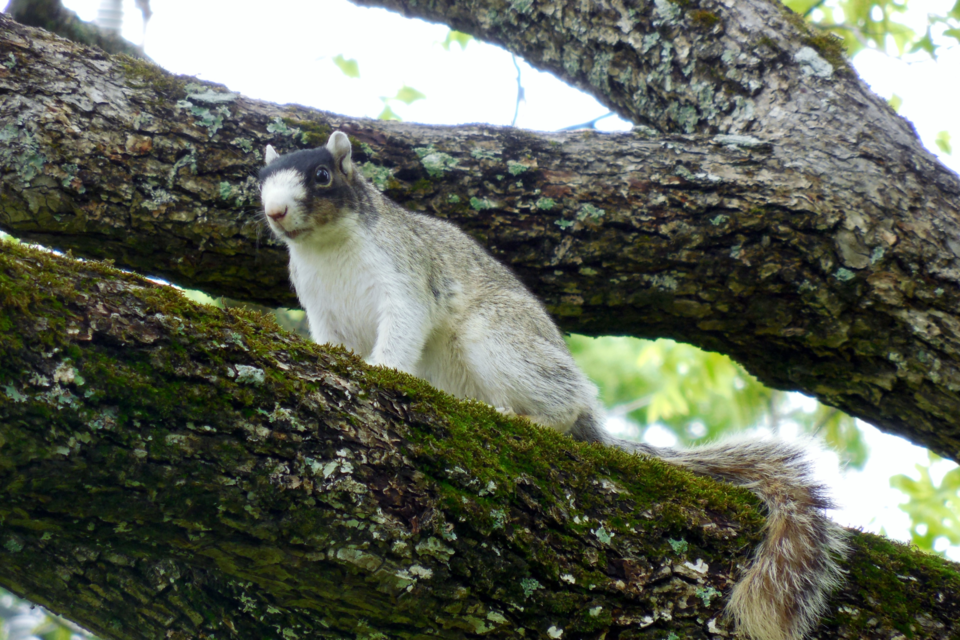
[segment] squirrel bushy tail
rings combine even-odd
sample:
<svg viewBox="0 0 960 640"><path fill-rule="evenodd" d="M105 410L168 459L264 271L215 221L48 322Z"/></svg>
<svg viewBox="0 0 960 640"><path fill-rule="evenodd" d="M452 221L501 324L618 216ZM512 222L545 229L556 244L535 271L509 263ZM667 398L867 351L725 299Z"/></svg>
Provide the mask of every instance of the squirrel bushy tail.
<svg viewBox="0 0 960 640"><path fill-rule="evenodd" d="M834 506L827 494L826 487L814 478L810 454L817 446L805 441L793 442L731 438L686 450L656 447L612 438L605 435L594 416L582 416L572 434L582 440L599 441L627 450L656 457L694 472L746 488L760 498L768 511L764 539L732 589L726 611L735 620L738 631L753 640L802 640L814 629L825 609L829 595L843 583L843 572L838 563L848 551L845 531L827 517L825 511Z"/></svg>

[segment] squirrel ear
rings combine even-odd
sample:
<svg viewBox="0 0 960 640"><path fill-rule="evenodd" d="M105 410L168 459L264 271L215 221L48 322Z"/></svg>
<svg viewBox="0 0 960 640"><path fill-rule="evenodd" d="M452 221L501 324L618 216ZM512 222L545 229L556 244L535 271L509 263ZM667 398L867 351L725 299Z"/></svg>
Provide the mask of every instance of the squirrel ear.
<svg viewBox="0 0 960 640"><path fill-rule="evenodd" d="M341 131L335 131L330 137L326 146L327 150L333 155L336 165L347 179L352 179L353 175L353 165L351 157L352 148L348 136Z"/></svg>
<svg viewBox="0 0 960 640"><path fill-rule="evenodd" d="M265 163L264 161L265 166L270 164L280 156L276 151L271 145L267 145L265 149L264 155Z"/></svg>

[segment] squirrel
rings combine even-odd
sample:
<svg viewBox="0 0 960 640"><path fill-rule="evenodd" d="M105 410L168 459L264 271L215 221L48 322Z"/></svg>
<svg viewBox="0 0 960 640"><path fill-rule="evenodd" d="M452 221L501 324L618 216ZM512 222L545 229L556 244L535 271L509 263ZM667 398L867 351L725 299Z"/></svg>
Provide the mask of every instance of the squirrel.
<svg viewBox="0 0 960 640"><path fill-rule="evenodd" d="M729 440L685 450L653 447L616 439L605 433L597 389L575 363L560 332L539 300L510 271L465 233L446 221L408 211L390 200L366 181L352 159L351 142L343 132L335 131L324 147L281 155L268 145L260 177L263 212L271 232L288 246L291 281L307 316L313 341L346 346L372 365L382 365L412 374L457 397L477 399L582 441L600 442L655 457L697 473L745 487L759 497L768 511L765 538L732 590L726 609L740 632L753 640L801 640L814 628L825 609L828 595L841 584L843 573L837 562L847 552L844 531L823 513L832 505L823 486L813 479L806 445L793 442Z"/></svg>

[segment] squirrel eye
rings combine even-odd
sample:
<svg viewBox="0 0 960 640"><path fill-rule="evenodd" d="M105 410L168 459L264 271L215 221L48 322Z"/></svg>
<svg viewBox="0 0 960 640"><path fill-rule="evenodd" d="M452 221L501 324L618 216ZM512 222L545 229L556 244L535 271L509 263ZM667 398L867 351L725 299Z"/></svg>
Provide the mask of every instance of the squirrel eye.
<svg viewBox="0 0 960 640"><path fill-rule="evenodd" d="M323 167L319 167L316 171L316 175L315 173L317 183L323 185L328 185L331 181L331 177L330 173L327 169Z"/></svg>

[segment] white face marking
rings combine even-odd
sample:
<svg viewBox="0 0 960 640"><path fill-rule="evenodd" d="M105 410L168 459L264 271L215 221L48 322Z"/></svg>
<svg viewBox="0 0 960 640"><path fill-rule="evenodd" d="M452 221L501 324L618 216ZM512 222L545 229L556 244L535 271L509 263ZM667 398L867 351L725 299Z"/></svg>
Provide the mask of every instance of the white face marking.
<svg viewBox="0 0 960 640"><path fill-rule="evenodd" d="M291 240L297 235L307 229L306 220L303 214L302 201L307 196L302 174L293 169L284 169L272 174L261 184L261 199L266 220L274 234L283 240Z"/></svg>

